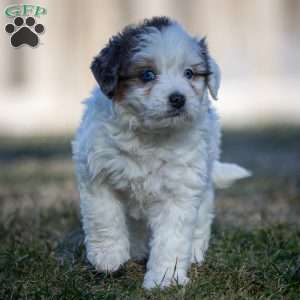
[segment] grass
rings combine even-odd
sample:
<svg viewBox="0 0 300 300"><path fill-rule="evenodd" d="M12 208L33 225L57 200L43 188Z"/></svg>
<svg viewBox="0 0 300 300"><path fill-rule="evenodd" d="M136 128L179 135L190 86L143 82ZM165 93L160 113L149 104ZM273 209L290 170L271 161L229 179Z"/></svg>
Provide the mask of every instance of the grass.
<svg viewBox="0 0 300 300"><path fill-rule="evenodd" d="M58 259L65 256L57 250L61 247L66 251L67 246L58 244L63 236L78 224L76 210L70 206L57 210L53 209L43 210L35 214L29 213L21 216L17 214L9 215L1 225L0 278L0 299L299 299L300 291L300 279L295 268L300 252L300 229L292 226L274 226L266 228L248 230L236 228L223 228L215 225L211 245L205 263L202 267L192 266L190 273L192 280L191 284L185 288L174 287L162 292L157 290L152 293L148 293L141 289L142 280L145 269L145 265L130 262L114 275L97 274L84 260L84 249L81 244L73 253L74 257L71 261Z"/></svg>
<svg viewBox="0 0 300 300"><path fill-rule="evenodd" d="M224 157L230 161L236 161L250 168L256 176L229 189L218 193L217 208L217 215L209 250L204 264L199 267L193 265L190 271L191 283L185 288L173 287L163 291L155 290L151 292L144 291L141 287L146 264L129 261L123 268L113 275L98 274L85 260L85 252L79 227L78 198L67 138L15 140L2 139L0 185L0 299L135 299L296 299L300 299L300 192L299 155L295 148L299 147L300 131L292 130L289 140L286 131L269 132L256 134L252 132L247 133L231 132L225 135ZM251 156L249 157L247 142L251 143ZM261 157L266 157L267 161L261 161Z"/></svg>

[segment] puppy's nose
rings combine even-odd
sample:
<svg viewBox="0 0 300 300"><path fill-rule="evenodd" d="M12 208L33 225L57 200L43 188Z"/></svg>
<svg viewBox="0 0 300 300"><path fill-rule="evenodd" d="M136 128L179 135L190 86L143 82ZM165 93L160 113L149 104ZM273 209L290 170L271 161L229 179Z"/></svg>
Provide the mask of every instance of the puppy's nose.
<svg viewBox="0 0 300 300"><path fill-rule="evenodd" d="M173 93L169 96L169 101L172 107L179 109L180 108L184 106L185 102L185 96L177 92Z"/></svg>

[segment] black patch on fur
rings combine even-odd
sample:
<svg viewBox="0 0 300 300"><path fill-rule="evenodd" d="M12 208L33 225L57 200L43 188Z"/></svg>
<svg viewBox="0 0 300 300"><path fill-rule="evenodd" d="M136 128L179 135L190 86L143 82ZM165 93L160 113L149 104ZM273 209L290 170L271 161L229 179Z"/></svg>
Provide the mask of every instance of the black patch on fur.
<svg viewBox="0 0 300 300"><path fill-rule="evenodd" d="M170 26L172 23L172 22L168 17L162 16L160 17L154 17L151 19L145 19L142 25L142 26L147 27L154 27L161 31L164 27Z"/></svg>
<svg viewBox="0 0 300 300"><path fill-rule="evenodd" d="M126 76L126 71L130 62L130 59L137 49L136 48L140 40L140 36L147 33L150 29L154 27L161 31L165 27L169 26L173 23L168 17L155 17L151 19L146 19L140 24L125 27L123 31L111 38L107 44L94 59L91 65L91 69L94 76L104 94L109 98L113 98L118 81L120 77Z"/></svg>
<svg viewBox="0 0 300 300"><path fill-rule="evenodd" d="M212 74L209 63L209 53L207 44L206 37L204 37L199 41L200 51L200 55L203 57L205 64L206 71L207 75L205 77L205 83L207 87L208 85L208 76Z"/></svg>
<svg viewBox="0 0 300 300"><path fill-rule="evenodd" d="M207 73L209 74L211 72L209 64L209 53L207 44L206 39L206 37L204 37L199 41L198 45L199 43L200 49L200 54L203 58L206 66Z"/></svg>

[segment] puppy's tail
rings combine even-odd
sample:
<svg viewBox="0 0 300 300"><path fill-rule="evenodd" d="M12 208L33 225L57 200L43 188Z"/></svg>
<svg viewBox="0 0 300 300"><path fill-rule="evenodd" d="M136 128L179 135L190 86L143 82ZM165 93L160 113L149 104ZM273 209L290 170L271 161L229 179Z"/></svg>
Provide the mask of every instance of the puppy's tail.
<svg viewBox="0 0 300 300"><path fill-rule="evenodd" d="M217 188L224 188L228 187L233 184L236 180L242 179L251 176L251 172L247 170L236 164L228 163L222 163L219 161L215 161L213 168L212 174L213 180L214 183Z"/></svg>

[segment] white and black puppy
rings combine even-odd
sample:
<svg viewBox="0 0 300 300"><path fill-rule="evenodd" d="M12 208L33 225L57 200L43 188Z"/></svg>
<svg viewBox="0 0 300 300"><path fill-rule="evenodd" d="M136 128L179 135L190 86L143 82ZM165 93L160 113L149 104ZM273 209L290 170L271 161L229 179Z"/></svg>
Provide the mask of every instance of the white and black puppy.
<svg viewBox="0 0 300 300"><path fill-rule="evenodd" d="M136 26L128 26L120 33L112 37L108 44L92 62L91 69L99 85L86 102L87 108L73 144L73 150L81 201L81 211L88 259L98 271L115 271L130 258L138 260L148 258L147 269L143 286L148 289L157 286L165 287L175 283L183 285L188 282L187 272L191 262L202 263L209 242L211 225L214 214L214 186L226 186L235 180L250 175L246 170L238 166L219 162L220 129L216 113L211 104L209 94L216 100L220 82L220 70L208 52L205 40L191 37L181 26L165 17L156 17Z"/></svg>

